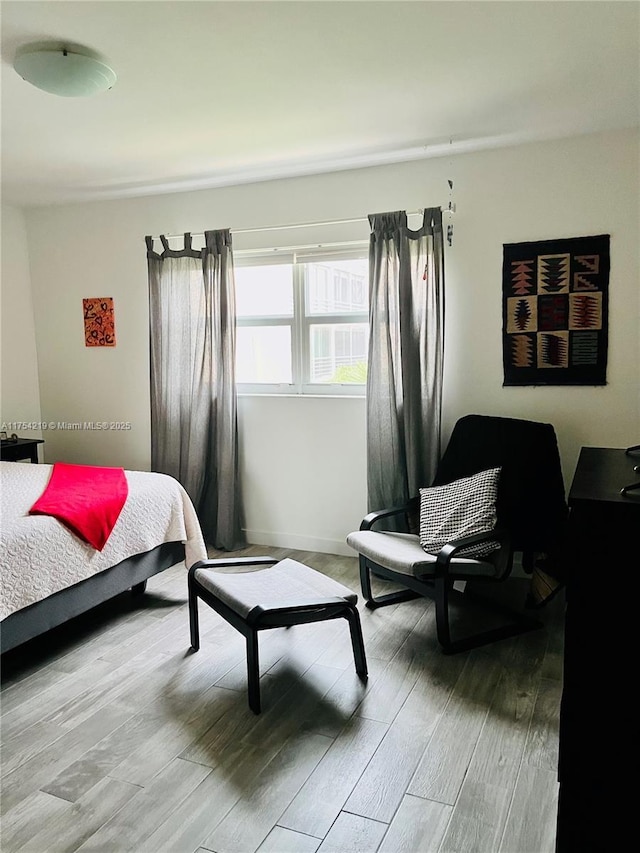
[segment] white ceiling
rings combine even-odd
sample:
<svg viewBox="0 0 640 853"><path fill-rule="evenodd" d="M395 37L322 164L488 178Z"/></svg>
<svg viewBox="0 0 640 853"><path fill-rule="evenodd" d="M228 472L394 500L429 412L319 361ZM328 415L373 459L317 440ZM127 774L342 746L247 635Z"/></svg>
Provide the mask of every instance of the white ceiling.
<svg viewBox="0 0 640 853"><path fill-rule="evenodd" d="M2 200L23 205L130 196L208 187L382 163L638 125L640 110L640 2L533 1L527 2L404 0L326 0L319 2L248 2L66 1L2 0ZM104 55L119 76L112 90L90 98L62 98L39 91L19 77L11 65L17 48L26 43L52 40L80 44Z"/></svg>

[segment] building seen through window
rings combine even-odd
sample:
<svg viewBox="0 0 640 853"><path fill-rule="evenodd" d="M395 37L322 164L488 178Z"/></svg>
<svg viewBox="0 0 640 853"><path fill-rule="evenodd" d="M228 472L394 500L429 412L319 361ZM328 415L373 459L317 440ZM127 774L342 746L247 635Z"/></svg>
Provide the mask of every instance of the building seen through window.
<svg viewBox="0 0 640 853"><path fill-rule="evenodd" d="M327 258L290 256L286 263L260 262L241 264L236 267L237 317L237 344L236 377L239 390L290 393L363 393L366 382L368 341L368 262L366 257L337 257L335 252Z"/></svg>

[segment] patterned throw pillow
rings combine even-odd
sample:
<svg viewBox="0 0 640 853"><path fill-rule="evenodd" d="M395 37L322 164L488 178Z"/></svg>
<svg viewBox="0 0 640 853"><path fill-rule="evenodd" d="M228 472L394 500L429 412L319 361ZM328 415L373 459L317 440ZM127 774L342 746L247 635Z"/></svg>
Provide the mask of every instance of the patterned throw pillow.
<svg viewBox="0 0 640 853"><path fill-rule="evenodd" d="M493 468L445 485L420 489L420 544L426 552L436 555L446 543L469 535L491 531L497 524L496 505L500 468ZM457 553L455 557L469 557L478 558L491 553L500 547L500 543L495 540L477 545L466 547Z"/></svg>

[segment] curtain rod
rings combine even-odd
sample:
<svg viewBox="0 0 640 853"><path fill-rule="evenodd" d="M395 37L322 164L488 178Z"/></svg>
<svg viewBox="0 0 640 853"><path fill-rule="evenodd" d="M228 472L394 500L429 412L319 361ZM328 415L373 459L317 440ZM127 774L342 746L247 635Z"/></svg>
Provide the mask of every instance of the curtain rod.
<svg viewBox="0 0 640 853"><path fill-rule="evenodd" d="M241 257L246 257L252 255L265 255L273 253L293 252L298 254L316 249L330 249L332 248L350 250L368 246L368 241L365 239L356 241L320 243L271 247L267 248L247 249L234 250L234 256Z"/></svg>
<svg viewBox="0 0 640 853"><path fill-rule="evenodd" d="M359 218L298 223L243 229L230 229L233 235L293 229L320 226L350 224L362 222L369 222L368 217L357 217ZM407 215L424 214L424 208L411 211L407 211ZM167 239L185 236L183 231L182 233L166 234ZM191 237L204 237L204 233L191 233Z"/></svg>

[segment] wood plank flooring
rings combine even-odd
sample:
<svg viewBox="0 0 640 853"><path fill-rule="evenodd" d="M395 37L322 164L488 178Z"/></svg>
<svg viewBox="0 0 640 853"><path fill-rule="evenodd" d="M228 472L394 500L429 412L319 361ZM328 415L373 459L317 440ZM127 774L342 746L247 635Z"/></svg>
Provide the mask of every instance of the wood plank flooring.
<svg viewBox="0 0 640 853"><path fill-rule="evenodd" d="M560 596L542 611L543 629L453 657L442 656L436 641L433 603L423 599L369 611L360 604L370 678L364 685L355 674L347 623L343 620L269 631L260 634L262 714L256 717L247 707L244 639L208 607L201 605L201 650L190 653L185 568L181 564L150 580L145 596L124 595L3 657L1 694L2 780L0 843L1 853L125 853L455 853L553 853L555 842L559 705L561 692L564 606ZM267 554L294 557L359 591L357 558L252 546L237 555Z"/></svg>

